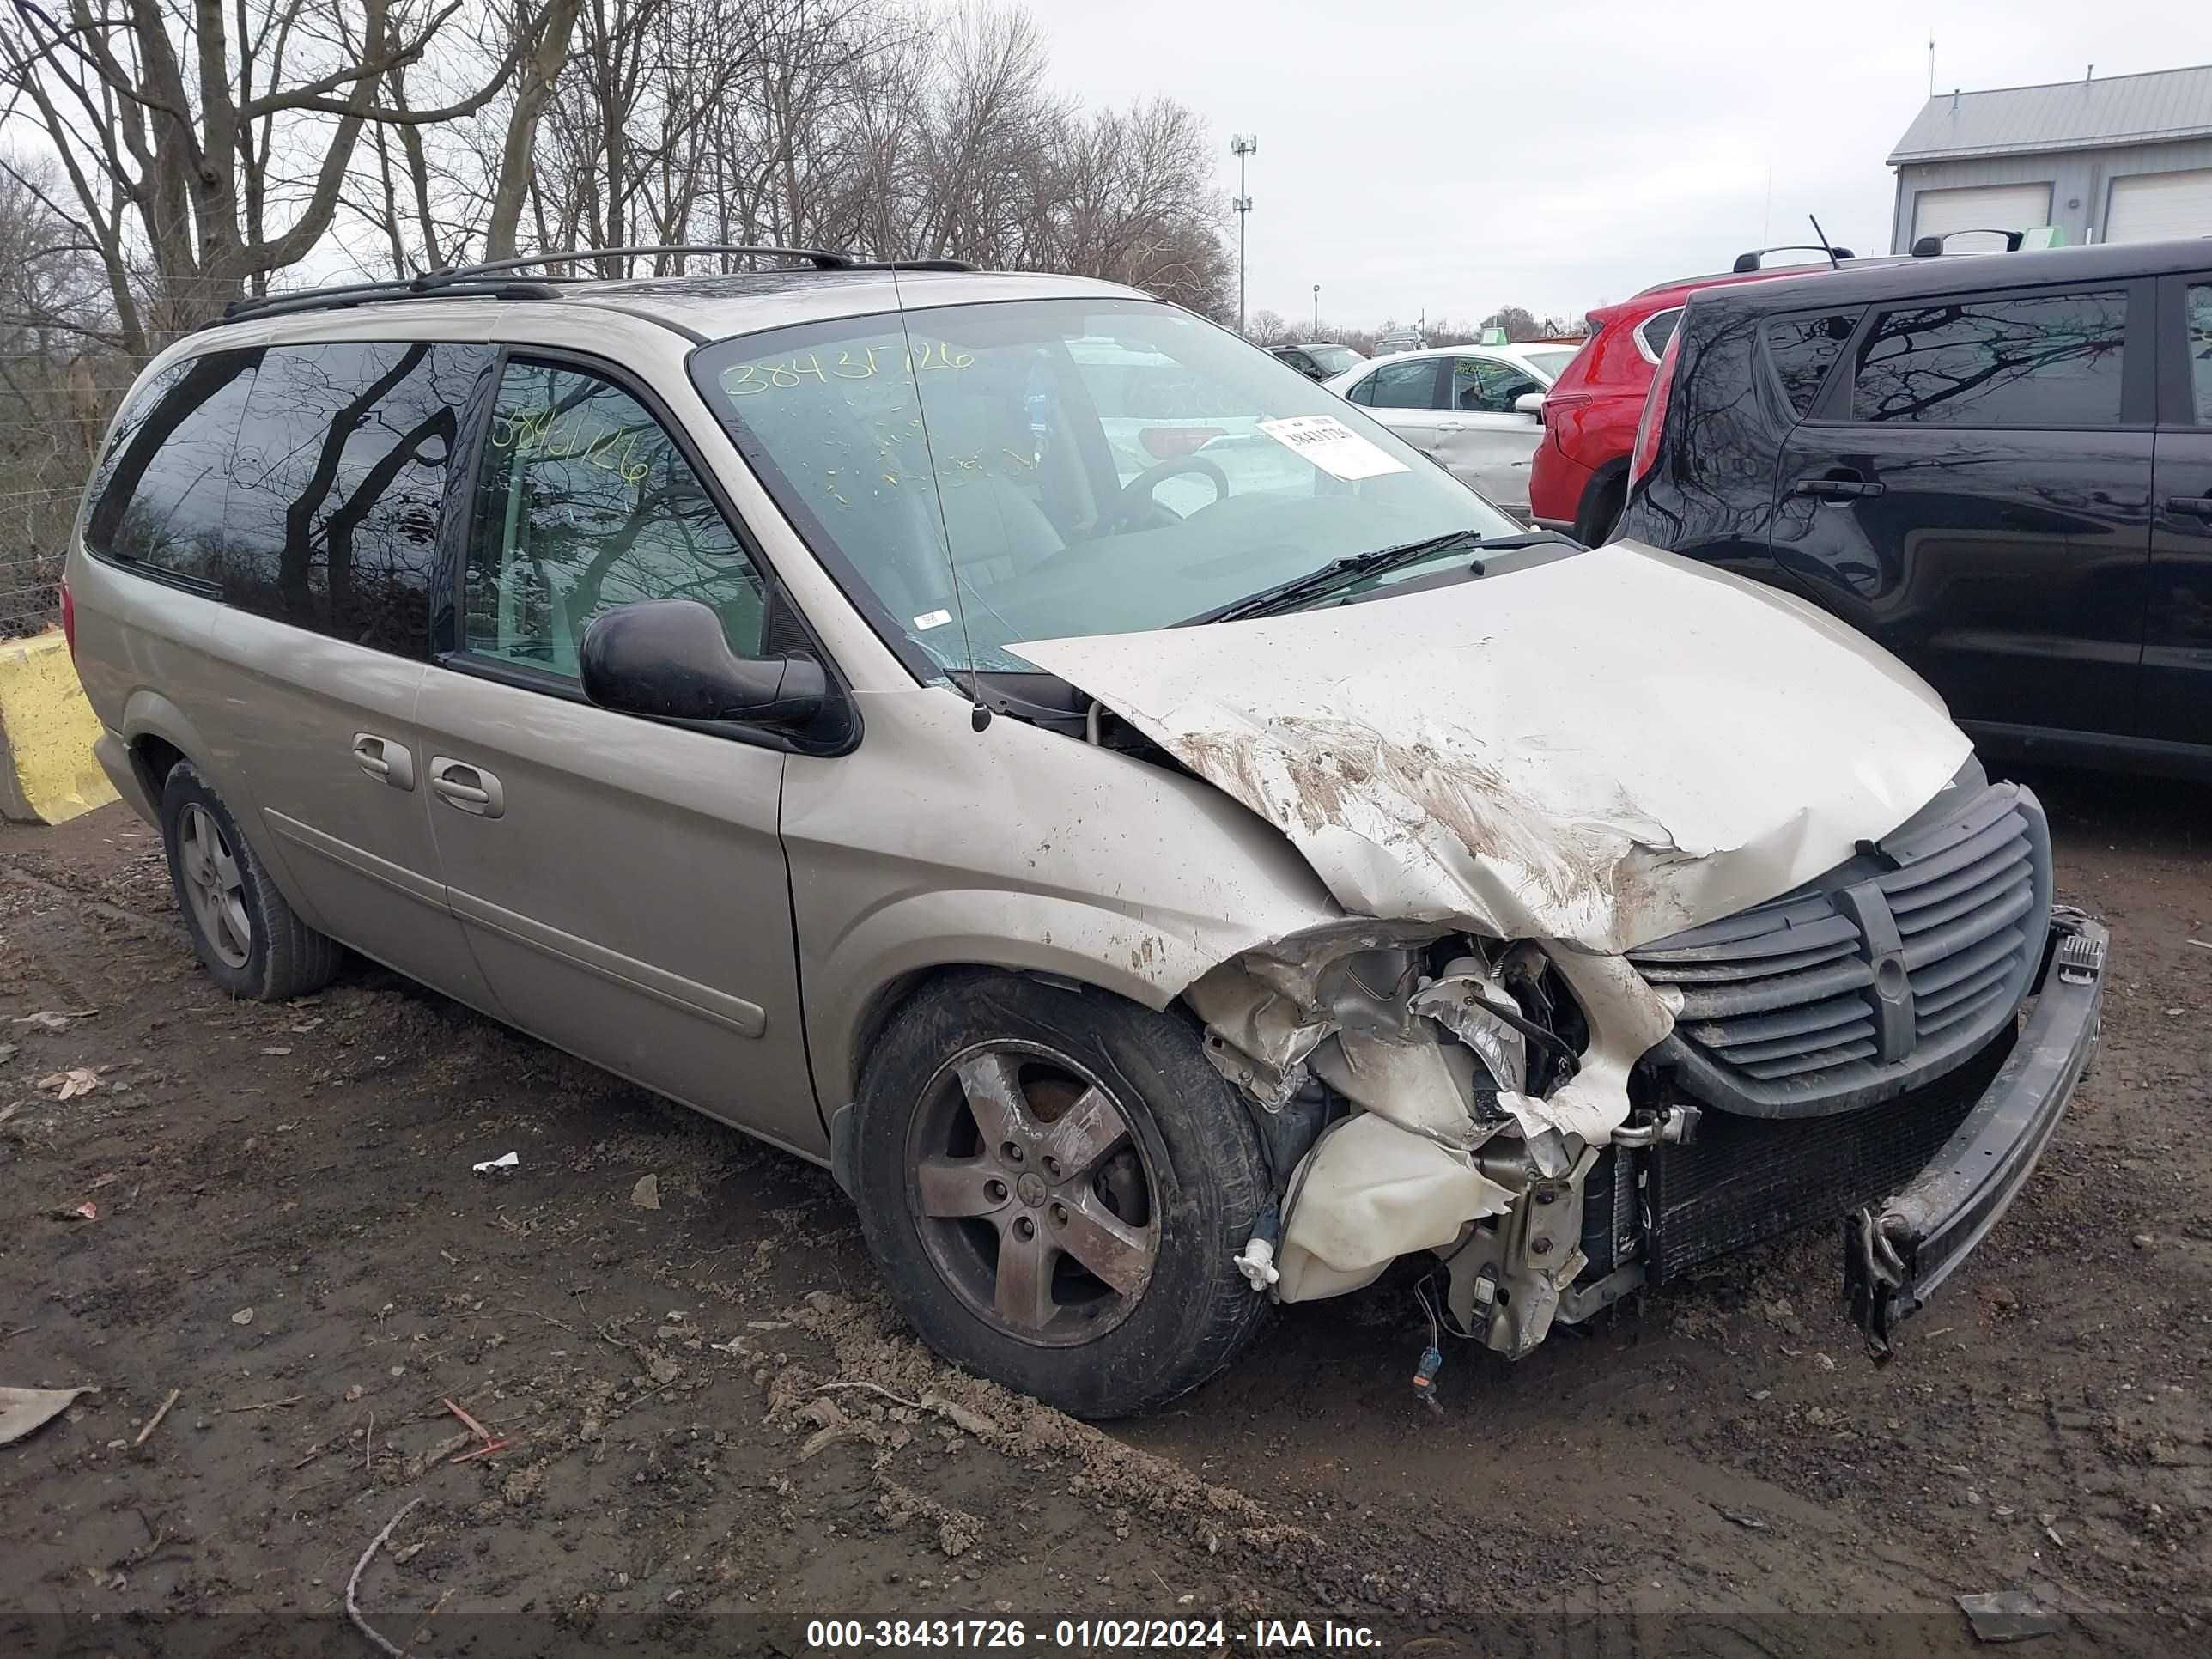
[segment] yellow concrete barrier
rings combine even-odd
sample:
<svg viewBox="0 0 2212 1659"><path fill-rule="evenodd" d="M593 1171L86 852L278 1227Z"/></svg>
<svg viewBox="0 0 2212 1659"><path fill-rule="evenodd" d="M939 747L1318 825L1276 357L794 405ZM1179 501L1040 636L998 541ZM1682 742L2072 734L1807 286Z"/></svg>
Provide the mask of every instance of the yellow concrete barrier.
<svg viewBox="0 0 2212 1659"><path fill-rule="evenodd" d="M102 728L83 695L62 633L55 630L25 640L0 640L0 816L19 822L58 823L118 799L92 752Z"/></svg>

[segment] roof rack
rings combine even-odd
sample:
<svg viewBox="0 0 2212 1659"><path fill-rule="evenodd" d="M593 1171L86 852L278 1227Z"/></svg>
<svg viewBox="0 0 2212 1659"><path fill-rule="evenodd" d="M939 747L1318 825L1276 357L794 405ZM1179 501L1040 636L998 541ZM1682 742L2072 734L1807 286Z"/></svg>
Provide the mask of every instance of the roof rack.
<svg viewBox="0 0 2212 1659"><path fill-rule="evenodd" d="M1737 256L1732 265L1732 274L1747 274L1763 270L1765 256L1775 253L1806 252L1816 253L1825 259L1838 261L1850 259L1856 257L1851 249L1838 246L1822 246L1815 245L1783 245L1746 252Z"/></svg>
<svg viewBox="0 0 2212 1659"><path fill-rule="evenodd" d="M561 297L562 284L592 280L587 277L551 275L527 280L501 278L500 274L539 266L580 264L627 257L737 255L795 260L822 272L898 270L968 271L975 268L965 262L946 259L866 262L838 251L759 245L665 244L574 249L445 268L410 278L340 284L233 301L204 327L248 319L424 297L543 299Z"/></svg>
<svg viewBox="0 0 2212 1659"><path fill-rule="evenodd" d="M1956 230L1939 235L1922 236L1912 243L1911 252L1915 258L1938 258L1943 256L1948 240L1954 237L1967 235L1996 235L2003 238L2005 252L2021 252L2027 234L2021 230L2002 230L1993 228L1972 228Z"/></svg>

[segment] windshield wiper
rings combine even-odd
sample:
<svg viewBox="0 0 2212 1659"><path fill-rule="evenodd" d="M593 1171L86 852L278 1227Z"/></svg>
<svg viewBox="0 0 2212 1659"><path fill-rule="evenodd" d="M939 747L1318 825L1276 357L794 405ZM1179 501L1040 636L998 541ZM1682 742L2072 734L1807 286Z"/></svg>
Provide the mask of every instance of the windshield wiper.
<svg viewBox="0 0 2212 1659"><path fill-rule="evenodd" d="M1176 626L1192 626L1273 613L1362 576L1379 573L1449 550L1501 551L1549 543L1580 546L1571 538L1549 531L1534 531L1486 538L1469 530L1462 529L1334 560L1318 568L1186 619ZM1478 563L1471 574L1483 574Z"/></svg>

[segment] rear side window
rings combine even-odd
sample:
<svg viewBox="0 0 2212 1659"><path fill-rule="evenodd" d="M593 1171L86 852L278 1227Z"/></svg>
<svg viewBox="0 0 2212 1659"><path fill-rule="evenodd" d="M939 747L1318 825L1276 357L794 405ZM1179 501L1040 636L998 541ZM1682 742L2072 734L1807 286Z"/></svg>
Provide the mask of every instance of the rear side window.
<svg viewBox="0 0 2212 1659"><path fill-rule="evenodd" d="M2127 307L2125 292L2033 295L1923 305L1889 311L1878 317L1860 351L1851 406L1854 420L1980 426L2035 425L2095 427L2119 422Z"/></svg>
<svg viewBox="0 0 2212 1659"><path fill-rule="evenodd" d="M2192 381L2197 424L2212 427L2212 284L2193 284L2186 290L2185 342Z"/></svg>
<svg viewBox="0 0 2212 1659"><path fill-rule="evenodd" d="M454 447L467 418L464 407L494 357L487 345L348 342L268 349L249 398L231 471L227 598L241 607L369 647L419 657L428 647L429 595Z"/></svg>
<svg viewBox="0 0 2212 1659"><path fill-rule="evenodd" d="M1676 307L1654 314L1635 331L1634 336L1645 359L1656 365L1664 352L1681 319L1684 308Z"/></svg>
<svg viewBox="0 0 2212 1659"><path fill-rule="evenodd" d="M125 410L92 484L93 506L85 529L85 545L94 554L129 560L191 581L218 586L222 581L228 489L235 441L259 352L234 351L210 354L174 363L139 390Z"/></svg>
<svg viewBox="0 0 2212 1659"><path fill-rule="evenodd" d="M1863 312L1780 317L1768 322L1765 333L1769 356L1778 380L1799 418L1807 416Z"/></svg>
<svg viewBox="0 0 2212 1659"><path fill-rule="evenodd" d="M592 617L611 607L646 599L679 598L700 600L719 614L731 649L748 658L763 655L765 588L761 575L679 449L653 415L622 389L595 374L513 361L504 369L480 469L474 525L465 566L465 619L466 647L474 653L575 678L581 635Z"/></svg>
<svg viewBox="0 0 2212 1659"><path fill-rule="evenodd" d="M1405 362L1383 364L1358 386L1352 401L1374 407L1426 410L1436 407L1437 360L1419 357Z"/></svg>

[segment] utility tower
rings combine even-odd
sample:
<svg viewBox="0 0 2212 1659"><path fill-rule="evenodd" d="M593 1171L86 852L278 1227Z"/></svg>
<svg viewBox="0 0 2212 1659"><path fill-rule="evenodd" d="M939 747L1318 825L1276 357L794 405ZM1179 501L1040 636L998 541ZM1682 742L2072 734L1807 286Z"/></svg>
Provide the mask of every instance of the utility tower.
<svg viewBox="0 0 2212 1659"><path fill-rule="evenodd" d="M1246 191L1246 159L1257 151L1256 135L1236 134L1231 137L1231 148L1238 161L1239 176L1238 191L1232 204L1238 217L1238 330L1240 335L1245 331L1245 227L1253 200Z"/></svg>

